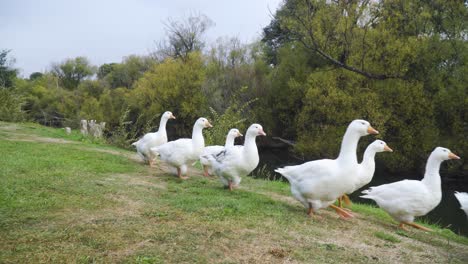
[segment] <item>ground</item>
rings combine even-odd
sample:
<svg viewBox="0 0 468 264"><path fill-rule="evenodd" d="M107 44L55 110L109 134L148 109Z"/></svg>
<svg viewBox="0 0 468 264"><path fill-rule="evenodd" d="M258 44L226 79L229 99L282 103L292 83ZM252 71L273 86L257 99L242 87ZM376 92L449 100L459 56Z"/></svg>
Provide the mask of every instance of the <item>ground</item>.
<svg viewBox="0 0 468 264"><path fill-rule="evenodd" d="M436 226L425 224L436 231L428 233L419 230L403 231L396 228L396 223L381 210L367 205L354 204L352 208L357 218L342 221L333 211L321 210L320 217L308 218L305 209L290 196L288 184L245 177L240 188L232 192L225 190L216 178L204 178L200 169L190 169L190 179L183 181L167 173L168 168L158 162L158 168L150 168L142 164L134 152L116 148L84 138L75 131L70 135L59 129L46 128L33 124L0 123L0 263L260 263L468 263L468 239Z"/></svg>

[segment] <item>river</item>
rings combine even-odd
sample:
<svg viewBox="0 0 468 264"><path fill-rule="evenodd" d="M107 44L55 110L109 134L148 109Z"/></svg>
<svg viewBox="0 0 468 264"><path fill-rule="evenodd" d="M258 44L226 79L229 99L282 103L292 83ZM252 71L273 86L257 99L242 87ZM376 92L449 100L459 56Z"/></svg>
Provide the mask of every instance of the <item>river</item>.
<svg viewBox="0 0 468 264"><path fill-rule="evenodd" d="M443 227L449 228L456 233L468 236L468 219L464 212L460 209L460 205L454 195L454 191L468 192L468 179L462 180L455 180L444 175L444 171L441 171L442 187L443 194L441 203L435 209L425 216L417 219L425 218L432 223L436 223ZM302 164L304 161L294 155L286 149L282 148L260 148L260 163L258 167L262 171L259 175L265 175L271 179L288 181L273 171L274 169L282 166ZM391 174L380 169L377 158L376 167L376 171L372 181L362 189L370 187L402 180L405 179L411 179L420 180L423 176L422 172L418 175ZM362 203L375 205L374 201L367 199L363 199L359 197L361 190L358 190L350 196L352 201Z"/></svg>

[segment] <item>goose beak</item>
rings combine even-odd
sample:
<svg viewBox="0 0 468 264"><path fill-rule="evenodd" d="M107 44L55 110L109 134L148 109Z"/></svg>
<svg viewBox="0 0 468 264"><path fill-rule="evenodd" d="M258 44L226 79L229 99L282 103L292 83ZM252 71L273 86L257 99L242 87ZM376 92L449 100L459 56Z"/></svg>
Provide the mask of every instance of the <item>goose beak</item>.
<svg viewBox="0 0 468 264"><path fill-rule="evenodd" d="M239 132L237 132L237 137L240 137L244 135Z"/></svg>
<svg viewBox="0 0 468 264"><path fill-rule="evenodd" d="M451 152L450 152L448 156L450 160L451 159L460 159L460 157L455 154Z"/></svg>
<svg viewBox="0 0 468 264"><path fill-rule="evenodd" d="M259 129L258 135L265 136L266 136L266 134L263 130L262 128L260 131Z"/></svg>
<svg viewBox="0 0 468 264"><path fill-rule="evenodd" d="M374 134L375 135L380 133L375 129L373 127L369 126L367 130L367 133L370 134Z"/></svg>
<svg viewBox="0 0 468 264"><path fill-rule="evenodd" d="M206 121L205 124L205 128L209 128L213 127L209 121Z"/></svg>
<svg viewBox="0 0 468 264"><path fill-rule="evenodd" d="M389 145L385 145L384 147L384 151L393 152L393 150L389 147L387 146Z"/></svg>
<svg viewBox="0 0 468 264"><path fill-rule="evenodd" d="M172 114L171 113L170 119L176 119L176 117Z"/></svg>

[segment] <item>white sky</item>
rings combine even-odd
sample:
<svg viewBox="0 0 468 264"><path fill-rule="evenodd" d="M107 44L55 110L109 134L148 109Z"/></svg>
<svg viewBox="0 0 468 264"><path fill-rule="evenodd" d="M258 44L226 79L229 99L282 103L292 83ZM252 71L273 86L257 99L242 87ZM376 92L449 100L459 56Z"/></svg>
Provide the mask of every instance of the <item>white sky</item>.
<svg viewBox="0 0 468 264"><path fill-rule="evenodd" d="M16 59L15 67L20 69L21 75L28 77L32 72L47 70L52 62L60 62L67 58L73 58L79 56L86 56L96 65L112 62L120 62L124 56L133 54L144 55L154 48L154 43L165 37L163 22L170 17L177 20L184 17L193 12L197 12L207 15L216 25L208 30L206 38L208 43L213 42L217 37L236 36L244 42L250 42L260 38L263 27L269 24L271 19L270 10L273 14L283 0L199 0L195 1L183 0L0 0L0 49L12 49L10 55Z"/></svg>

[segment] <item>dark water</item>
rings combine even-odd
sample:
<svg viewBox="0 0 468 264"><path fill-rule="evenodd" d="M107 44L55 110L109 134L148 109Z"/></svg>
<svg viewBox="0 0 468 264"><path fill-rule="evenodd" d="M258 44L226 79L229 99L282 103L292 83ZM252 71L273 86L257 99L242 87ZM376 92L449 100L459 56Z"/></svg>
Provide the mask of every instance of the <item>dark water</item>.
<svg viewBox="0 0 468 264"><path fill-rule="evenodd" d="M468 182L450 178L441 171L442 187L442 201L436 208L425 216L417 219L424 218L432 223L436 223L443 227L449 228L458 234L468 236L468 219L464 212L460 209L460 205L454 195L454 191L464 192L468 192ZM274 169L282 166L302 164L307 161L300 157L295 156L286 149L260 149L260 163L258 169L263 170L262 174L268 174L271 178L275 178L281 181L281 176L273 171ZM376 165L376 170L372 182L361 189L366 189L369 187L389 183L406 179L412 179L419 180L423 178L423 173L413 175L393 174L380 170L379 169L378 159ZM361 190L358 190L350 196L352 201L361 203L372 204L376 204L371 200L367 199L363 199L359 197Z"/></svg>

